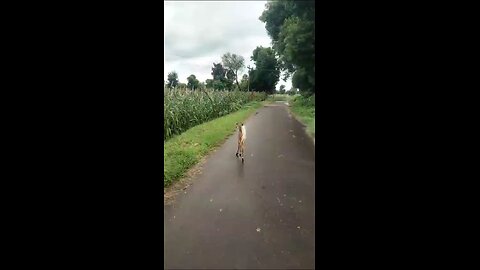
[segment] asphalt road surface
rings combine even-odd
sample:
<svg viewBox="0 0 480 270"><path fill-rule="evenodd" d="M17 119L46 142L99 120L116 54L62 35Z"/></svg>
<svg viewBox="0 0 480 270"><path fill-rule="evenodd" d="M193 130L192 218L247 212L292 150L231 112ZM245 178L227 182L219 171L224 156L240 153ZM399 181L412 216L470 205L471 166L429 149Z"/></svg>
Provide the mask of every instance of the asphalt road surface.
<svg viewBox="0 0 480 270"><path fill-rule="evenodd" d="M244 164L235 155L237 133L233 135L207 159L200 174L193 178L193 185L177 196L172 204L164 206L164 260L166 269L315 269L315 215L314 211L315 191L315 157L314 144L305 132L303 127L289 112L287 106L277 103L259 109L245 123L247 133Z"/></svg>

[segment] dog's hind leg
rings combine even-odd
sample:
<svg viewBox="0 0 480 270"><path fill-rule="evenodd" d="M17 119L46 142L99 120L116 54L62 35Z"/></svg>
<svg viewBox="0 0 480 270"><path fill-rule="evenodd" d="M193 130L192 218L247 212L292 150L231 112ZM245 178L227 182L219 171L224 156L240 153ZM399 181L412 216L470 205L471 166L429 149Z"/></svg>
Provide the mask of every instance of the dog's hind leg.
<svg viewBox="0 0 480 270"><path fill-rule="evenodd" d="M240 147L240 143L237 143L237 146L236 157L239 157Z"/></svg>
<svg viewBox="0 0 480 270"><path fill-rule="evenodd" d="M243 141L241 143L241 150L242 164L244 161L244 157L245 145Z"/></svg>

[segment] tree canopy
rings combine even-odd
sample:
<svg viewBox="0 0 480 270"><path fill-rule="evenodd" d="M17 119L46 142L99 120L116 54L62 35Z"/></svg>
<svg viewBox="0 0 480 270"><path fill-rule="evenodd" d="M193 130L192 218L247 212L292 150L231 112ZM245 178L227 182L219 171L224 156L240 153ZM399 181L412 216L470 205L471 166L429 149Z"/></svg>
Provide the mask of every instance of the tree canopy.
<svg viewBox="0 0 480 270"><path fill-rule="evenodd" d="M287 77L293 75L292 80L292 84L303 91L310 93L315 92L315 6L314 1L304 1L282 0L280 1L269 1L266 6L266 9L259 18L265 25L267 31L272 40L273 48L279 57L279 64L282 70L286 72Z"/></svg>
<svg viewBox="0 0 480 270"><path fill-rule="evenodd" d="M262 91L270 93L274 93L276 84L279 80L280 75L280 71L278 65L277 58L275 57L275 53L273 49L268 47L266 48L259 46L253 52L251 59L255 64L255 68L249 70L250 88L253 91Z"/></svg>
<svg viewBox="0 0 480 270"><path fill-rule="evenodd" d="M227 75L228 79L231 80L235 79L238 88L240 89L240 86L238 80L238 72L242 70L244 67L244 63L245 61L243 57L239 55L233 54L232 54L228 52L222 56L222 62L224 67L228 68L231 72L231 76L228 77L228 72Z"/></svg>
<svg viewBox="0 0 480 270"><path fill-rule="evenodd" d="M169 73L167 79L167 83L170 88L173 88L177 86L179 82L178 78L178 74L174 71L173 71Z"/></svg>
<svg viewBox="0 0 480 270"><path fill-rule="evenodd" d="M197 80L195 75L191 74L193 75L190 75L187 79L187 86L188 88L193 90L194 89L200 88L199 87L200 83L199 80Z"/></svg>

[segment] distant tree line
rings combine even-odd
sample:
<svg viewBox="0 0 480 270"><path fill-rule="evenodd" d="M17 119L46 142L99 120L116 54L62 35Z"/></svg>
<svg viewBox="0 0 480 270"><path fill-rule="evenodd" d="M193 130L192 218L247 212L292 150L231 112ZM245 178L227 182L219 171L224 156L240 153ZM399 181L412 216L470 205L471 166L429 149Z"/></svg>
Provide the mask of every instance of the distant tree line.
<svg viewBox="0 0 480 270"><path fill-rule="evenodd" d="M253 91L273 93L280 76L280 68L274 52L272 48L264 48L260 46L253 51L251 59L255 64L255 68L248 68L248 72L239 79L239 75L245 68L245 61L242 56L230 53L225 53L222 57L221 63L213 63L211 70L212 78L205 81L204 83L199 81L193 73L187 78L187 83L180 83L177 72L173 71L169 73L164 87L171 88L187 88L192 90L199 89L203 89L207 88L217 90L228 90Z"/></svg>

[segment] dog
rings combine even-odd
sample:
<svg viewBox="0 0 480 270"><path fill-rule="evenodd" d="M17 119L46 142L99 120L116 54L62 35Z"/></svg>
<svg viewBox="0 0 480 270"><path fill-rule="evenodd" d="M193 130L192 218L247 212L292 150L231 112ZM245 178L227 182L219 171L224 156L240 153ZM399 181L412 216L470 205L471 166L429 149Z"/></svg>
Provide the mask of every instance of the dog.
<svg viewBox="0 0 480 270"><path fill-rule="evenodd" d="M242 122L240 125L237 123L236 122L236 127L238 131L237 149L236 156L237 157L241 157L242 159L242 164L244 161L244 155L246 136L246 129L244 124Z"/></svg>

